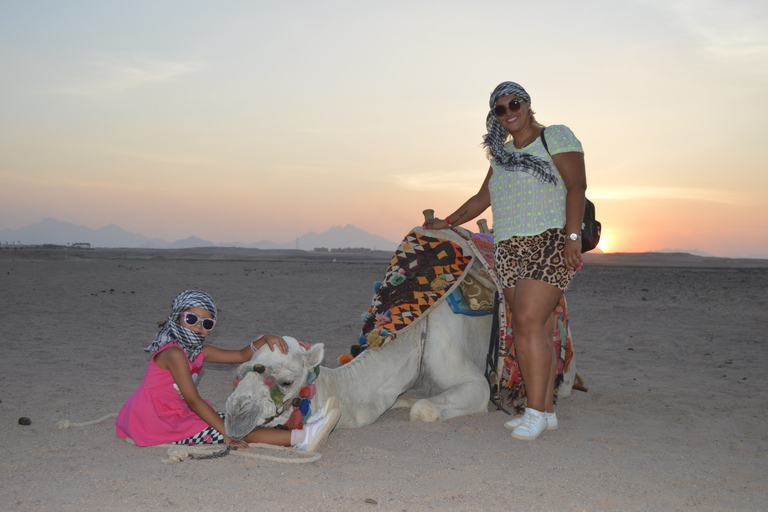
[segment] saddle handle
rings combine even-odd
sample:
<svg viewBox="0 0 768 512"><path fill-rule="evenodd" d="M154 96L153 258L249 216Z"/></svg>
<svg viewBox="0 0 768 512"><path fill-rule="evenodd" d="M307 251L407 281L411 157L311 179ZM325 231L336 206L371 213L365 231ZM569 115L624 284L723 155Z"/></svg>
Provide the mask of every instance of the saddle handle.
<svg viewBox="0 0 768 512"><path fill-rule="evenodd" d="M425 221L433 220L434 218L434 210L432 209L426 209L422 211L424 216Z"/></svg>

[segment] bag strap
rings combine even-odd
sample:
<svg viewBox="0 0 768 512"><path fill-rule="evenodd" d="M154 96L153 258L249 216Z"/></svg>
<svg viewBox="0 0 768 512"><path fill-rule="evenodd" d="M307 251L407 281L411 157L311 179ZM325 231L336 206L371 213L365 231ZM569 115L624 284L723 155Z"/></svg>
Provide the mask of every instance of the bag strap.
<svg viewBox="0 0 768 512"><path fill-rule="evenodd" d="M542 144L549 155L551 156L551 154L548 148L548 145L545 136L544 131L545 133L545 127L543 127L541 132L540 136L542 143Z"/></svg>

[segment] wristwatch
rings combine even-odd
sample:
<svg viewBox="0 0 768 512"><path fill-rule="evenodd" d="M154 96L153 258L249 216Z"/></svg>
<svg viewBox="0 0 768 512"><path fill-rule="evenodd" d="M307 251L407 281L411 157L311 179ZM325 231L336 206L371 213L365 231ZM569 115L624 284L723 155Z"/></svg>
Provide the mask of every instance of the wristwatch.
<svg viewBox="0 0 768 512"><path fill-rule="evenodd" d="M577 233L573 232L575 233L571 233L568 235L568 239L572 241L577 241L581 239L581 234Z"/></svg>

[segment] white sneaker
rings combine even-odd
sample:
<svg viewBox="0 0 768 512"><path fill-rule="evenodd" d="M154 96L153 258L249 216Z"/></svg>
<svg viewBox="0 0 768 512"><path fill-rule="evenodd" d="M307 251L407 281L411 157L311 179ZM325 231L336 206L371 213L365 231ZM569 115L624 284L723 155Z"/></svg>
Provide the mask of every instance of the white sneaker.
<svg viewBox="0 0 768 512"><path fill-rule="evenodd" d="M322 409L316 412L311 415L309 420L304 425L309 425L315 423L328 415L329 412L334 409L338 409L338 405L339 403L337 397L331 396L325 403Z"/></svg>
<svg viewBox="0 0 768 512"><path fill-rule="evenodd" d="M513 429L511 434L513 438L524 440L533 440L538 438L547 428L547 424L546 413L527 407L520 425Z"/></svg>
<svg viewBox="0 0 768 512"><path fill-rule="evenodd" d="M545 413L547 422L547 426L546 430L558 430L558 423L556 413L552 412L553 413ZM510 430L512 430L521 425L523 419L523 415L519 415L514 417L510 420L504 423L504 427Z"/></svg>
<svg viewBox="0 0 768 512"><path fill-rule="evenodd" d="M300 450L303 451L315 452L327 438L340 419L340 413L338 409L332 409L327 415L318 421L304 426L305 436L303 441L295 446Z"/></svg>

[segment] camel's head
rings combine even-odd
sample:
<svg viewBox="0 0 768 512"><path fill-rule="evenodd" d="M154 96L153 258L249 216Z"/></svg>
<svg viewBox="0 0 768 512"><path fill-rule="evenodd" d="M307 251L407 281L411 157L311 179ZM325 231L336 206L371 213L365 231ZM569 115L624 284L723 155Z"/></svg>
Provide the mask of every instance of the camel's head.
<svg viewBox="0 0 768 512"><path fill-rule="evenodd" d="M292 337L283 336L289 347L288 354L283 354L278 350L270 351L268 347L263 347L255 353L250 361L239 366L235 378L235 389L226 402L225 432L227 436L237 440L245 438L250 432L275 420L277 424L286 422L292 410L290 402L299 395L300 388L305 384L309 371L319 365L323 358L324 348L322 344L316 344L309 348Z"/></svg>

